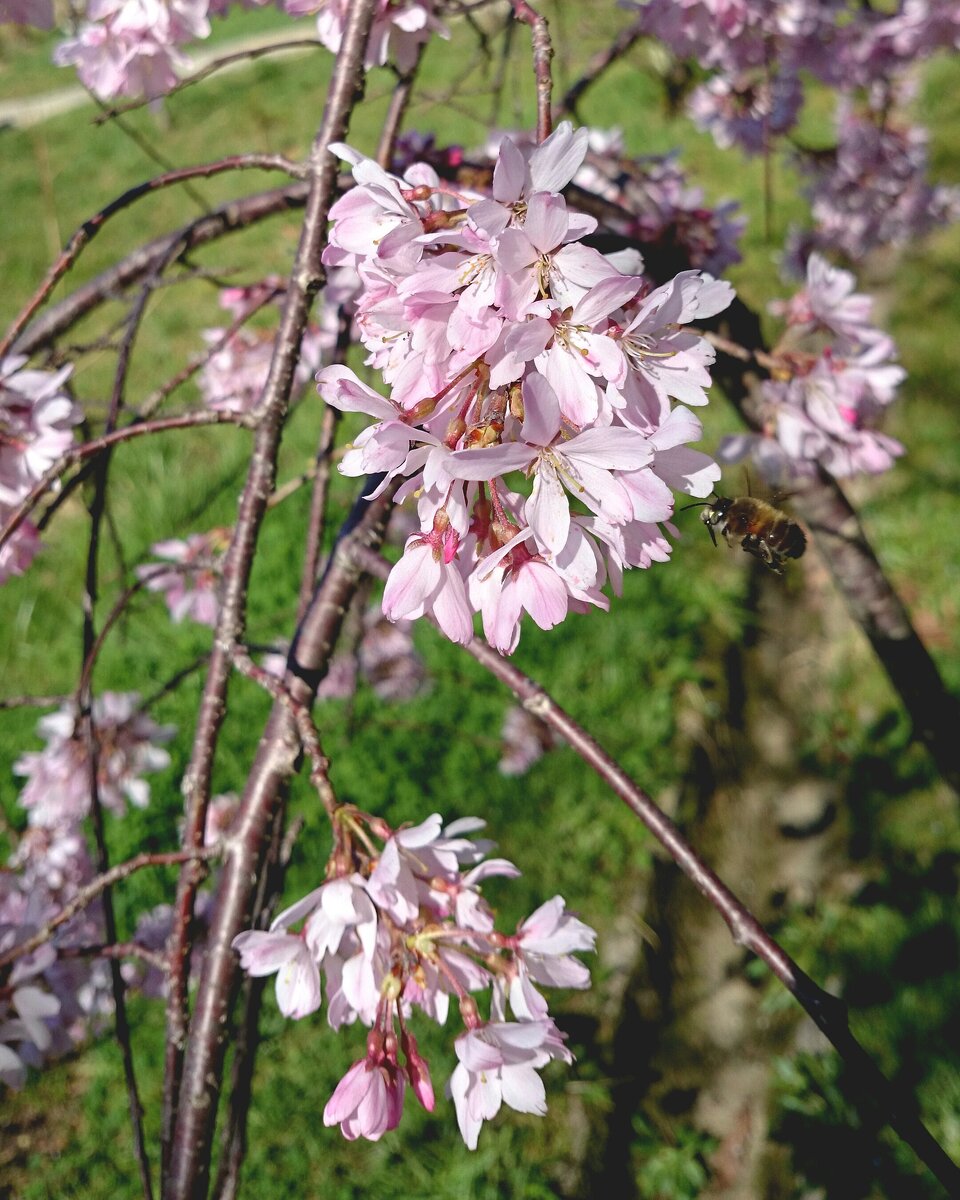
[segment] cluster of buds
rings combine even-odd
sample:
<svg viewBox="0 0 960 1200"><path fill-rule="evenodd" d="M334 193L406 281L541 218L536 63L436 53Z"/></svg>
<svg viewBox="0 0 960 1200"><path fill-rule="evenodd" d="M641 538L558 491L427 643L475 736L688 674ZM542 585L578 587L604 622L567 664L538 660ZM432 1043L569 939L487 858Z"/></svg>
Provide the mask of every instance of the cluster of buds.
<svg viewBox="0 0 960 1200"><path fill-rule="evenodd" d="M483 828L484 821L466 817L443 828L438 813L416 826L393 831L382 821L346 806L336 814L336 842L326 882L275 918L268 931L248 930L233 940L244 970L257 977L276 973L276 998L283 1014L298 1019L319 1009L325 986L328 1022L335 1029L359 1021L369 1028L365 1053L342 1078L323 1111L326 1126L339 1125L345 1137L376 1140L399 1123L407 1084L426 1111L433 1111L435 1100L430 1071L407 1024L415 1009L445 1025L452 997L457 1001L465 1030L454 1043L458 1062L448 1086L465 1143L475 1149L482 1121L494 1117L503 1102L518 1111L542 1114L546 1109L543 1084L537 1072L552 1059L573 1060L537 986L589 987L589 972L572 953L594 949L595 932L568 911L559 895L546 902L508 936L494 929L494 914L479 890L485 878L519 876L516 866L501 858L484 859L493 844L464 836ZM481 1017L475 993L489 990L489 1020Z"/></svg>

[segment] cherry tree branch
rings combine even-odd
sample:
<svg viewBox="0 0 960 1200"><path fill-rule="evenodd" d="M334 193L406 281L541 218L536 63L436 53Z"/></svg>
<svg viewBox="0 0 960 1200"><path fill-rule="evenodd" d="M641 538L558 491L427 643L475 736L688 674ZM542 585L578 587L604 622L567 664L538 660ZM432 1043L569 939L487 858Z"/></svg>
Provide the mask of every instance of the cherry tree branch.
<svg viewBox="0 0 960 1200"><path fill-rule="evenodd" d="M548 24L545 18L526 0L511 0L514 15L518 21L530 26L537 96L537 142L541 143L550 135L552 128L551 98L553 85L551 67L554 50L551 43Z"/></svg>
<svg viewBox="0 0 960 1200"><path fill-rule="evenodd" d="M951 1195L960 1195L960 1171L922 1123L913 1105L899 1095L850 1031L845 1003L821 989L768 933L739 899L700 858L684 838L678 827L605 751L544 689L516 668L488 644L477 638L462 648L514 693L523 706L566 742L643 823L727 924L734 942L758 957L791 993L833 1045L885 1120L910 1146ZM362 547L355 552L362 567L376 577L385 580L391 565L371 550Z"/></svg>
<svg viewBox="0 0 960 1200"><path fill-rule="evenodd" d="M324 114L311 150L309 196L277 340L259 410L262 415L233 538L224 563L224 589L208 674L200 709L191 758L183 782L186 814L184 848L201 845L216 743L225 712L226 691L233 654L243 635L246 591L259 528L274 481L276 458L300 345L312 301L323 280L320 253L325 239L327 218L337 186L337 162L326 146L346 137L349 115L362 89L364 54L375 9L374 0L357 0L351 7L329 90ZM230 944L250 906L251 875L262 856L263 836L279 790L279 785L258 804L247 785L238 822L237 847L225 864L195 1009L187 1033L186 1022L189 933L197 880L188 867L182 873L175 904L167 1017L168 1029L163 1123L164 1145L170 1148L165 1163L165 1194L172 1200L189 1200L207 1193L212 1143L228 1018L235 988L236 966ZM270 721L283 727L284 759L292 764L298 751L289 712L276 704Z"/></svg>
<svg viewBox="0 0 960 1200"><path fill-rule="evenodd" d="M148 867L163 867L179 865L193 858L207 860L220 856L223 847L202 847L196 852L187 852L180 850L168 852L143 852L113 867L81 887L69 901L33 935L0 954L0 969L35 950L50 940L57 929L88 906L108 888L112 887L136 872Z"/></svg>
<svg viewBox="0 0 960 1200"><path fill-rule="evenodd" d="M83 604L83 665L77 689L78 730L86 747L92 821L98 871L102 877L110 868L99 788L99 744L93 716L93 692L87 663L92 664L98 643L95 620L99 588L99 546L101 529L107 514L107 485L112 449L106 449L96 460L93 491L89 504L90 528L86 564ZM141 1184L145 1200L152 1200L153 1192L150 1164L143 1130L143 1111L133 1059L131 1035L125 999L125 984L118 959L109 959L114 1009L115 1036L121 1051L134 1149L140 1172ZM106 434L113 432L123 407L131 356L153 287L169 260L161 260L145 282L129 313L127 326L119 348L106 421ZM110 886L103 889L102 906L106 943L117 943L117 928Z"/></svg>
<svg viewBox="0 0 960 1200"><path fill-rule="evenodd" d="M271 216L304 207L310 186L302 182L231 200L190 222L179 229L143 245L50 308L26 328L13 345L14 353L31 354L49 345L105 300L113 298L154 270L157 263L166 260L172 248L180 256L231 233L241 231Z"/></svg>
<svg viewBox="0 0 960 1200"><path fill-rule="evenodd" d="M129 189L85 221L72 235L64 250L52 266L35 294L15 319L0 343L0 359L6 354L59 281L74 264L82 251L103 227L110 218L147 195L194 178L208 178L227 171L251 169L283 171L296 178L303 178L304 169L280 155L246 154L230 156L215 162L172 170Z"/></svg>
<svg viewBox="0 0 960 1200"><path fill-rule="evenodd" d="M167 959L161 952L153 950L131 941L58 947L58 957L62 959L99 957L109 959L124 959L133 958L141 960L162 973L167 971Z"/></svg>
<svg viewBox="0 0 960 1200"><path fill-rule="evenodd" d="M222 56L210 62L190 75L179 80L174 86L164 93L165 100L182 91L203 81L223 69L245 61L252 61L274 54L303 49L322 47L323 43L315 38L299 38L279 41L246 49ZM94 125L101 125L120 116L144 107L150 103L150 99L142 98L127 103L106 108L94 119Z"/></svg>
<svg viewBox="0 0 960 1200"><path fill-rule="evenodd" d="M133 420L129 425L111 431L71 448L50 468L21 502L11 510L6 522L0 530L0 549L6 543L46 492L55 485L63 471L73 464L110 450L115 446L132 439L168 431L211 425L225 425L250 426L249 415L229 412L195 411L150 421Z"/></svg>
<svg viewBox="0 0 960 1200"><path fill-rule="evenodd" d="M629 52L632 48L644 35L644 16L639 16L636 21L619 32L610 46L599 52L591 59L582 75L568 88L554 110L554 119L567 115L578 117L578 105L586 91L595 84L610 67Z"/></svg>

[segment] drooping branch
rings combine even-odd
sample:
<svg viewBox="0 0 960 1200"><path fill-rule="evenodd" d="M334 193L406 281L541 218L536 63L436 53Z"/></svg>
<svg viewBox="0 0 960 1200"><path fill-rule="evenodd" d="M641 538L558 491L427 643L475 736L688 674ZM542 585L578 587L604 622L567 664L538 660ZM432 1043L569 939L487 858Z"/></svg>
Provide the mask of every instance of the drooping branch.
<svg viewBox="0 0 960 1200"><path fill-rule="evenodd" d="M12 348L15 353L31 354L50 345L76 323L106 300L115 297L153 271L158 262L166 260L172 247L180 257L229 233L241 231L271 216L304 207L310 186L303 182L231 200L173 232L162 236L140 247L57 303L29 325L18 337Z"/></svg>
<svg viewBox="0 0 960 1200"><path fill-rule="evenodd" d="M90 524L84 583L82 639L83 650L82 667L76 695L78 718L76 731L86 746L91 818L98 871L101 877L108 873L109 861L99 784L99 744L94 722L94 700L91 676L97 646L96 611L99 592L99 552L101 531L107 517L107 486L113 448L107 448L97 457L88 509ZM114 1032L122 1057L134 1149L139 1168L144 1200L152 1200L153 1190L150 1164L143 1130L143 1111L133 1057L130 1025L126 1005L126 985L118 958L109 958L109 963L114 1009ZM168 259L159 261L151 275L144 282L128 316L127 325L119 347L105 425L106 435L113 433L123 409L132 353L154 286L169 263ZM111 887L103 888L101 899L106 943L113 944L118 941Z"/></svg>
<svg viewBox="0 0 960 1200"><path fill-rule="evenodd" d="M841 1055L862 1087L865 1098L881 1112L883 1118L912 1148L952 1196L960 1194L960 1170L924 1126L912 1105L901 1097L850 1032L845 1004L819 987L766 931L737 897L700 858L684 838L678 827L605 751L543 688L530 679L481 639L475 639L463 648L513 693L522 705L568 744L645 825L689 879L726 922L734 942L757 956L792 994ZM391 566L379 555L363 547L356 552L365 571L384 580Z"/></svg>
<svg viewBox="0 0 960 1200"><path fill-rule="evenodd" d="M73 464L103 453L122 443L136 438L169 431L212 425L228 424L246 426L250 423L248 415L229 412L196 411L150 421L134 421L130 424L73 447L58 459L18 505L11 510L6 522L0 530L0 549L6 543L46 492L55 485L62 473Z"/></svg>
<svg viewBox="0 0 960 1200"><path fill-rule="evenodd" d="M212 859L222 854L222 846L203 846L196 852L173 851L169 852L144 852L116 865L81 887L59 912L28 938L0 954L0 969L35 950L50 940L58 928L87 907L108 888L112 887L136 872L148 867L163 867L180 865L194 857L204 860Z"/></svg>
<svg viewBox="0 0 960 1200"><path fill-rule="evenodd" d="M304 169L280 155L246 154L231 156L214 162L170 171L129 189L85 221L74 233L32 298L22 310L0 342L0 359L4 356L48 297L57 283L74 264L82 251L99 232L110 218L146 196L189 179L212 177L226 171L252 169L282 171L296 178L303 178Z"/></svg>
<svg viewBox="0 0 960 1200"><path fill-rule="evenodd" d="M163 95L165 100L182 91L201 82L225 68L244 62L251 62L266 56L287 52L322 47L323 43L315 38L298 38L276 41L251 47L218 57L179 81ZM129 112L142 108L150 103L150 99L142 98L104 109L94 120L95 125L103 124Z"/></svg>

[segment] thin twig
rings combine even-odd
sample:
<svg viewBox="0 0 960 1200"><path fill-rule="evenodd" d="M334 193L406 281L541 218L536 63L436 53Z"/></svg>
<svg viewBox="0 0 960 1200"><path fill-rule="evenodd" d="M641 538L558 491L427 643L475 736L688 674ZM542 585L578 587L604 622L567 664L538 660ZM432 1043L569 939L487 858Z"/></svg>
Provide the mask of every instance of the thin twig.
<svg viewBox="0 0 960 1200"><path fill-rule="evenodd" d="M193 178L208 178L226 171L250 169L283 171L296 178L303 178L303 169L280 155L247 154L230 156L215 162L173 170L144 182L129 189L85 221L74 233L32 298L21 311L0 342L0 358L5 355L64 274L73 266L82 251L103 227L110 217L123 210L145 196Z"/></svg>
<svg viewBox="0 0 960 1200"><path fill-rule="evenodd" d="M13 347L14 353L31 354L49 345L105 300L113 298L154 270L157 262L166 261L172 247L176 249L179 257L230 233L241 231L271 216L304 206L308 192L307 183L298 183L230 200L174 231L143 245L51 307L28 326Z"/></svg>
<svg viewBox="0 0 960 1200"><path fill-rule="evenodd" d="M201 82L217 72L234 64L244 61L252 61L271 54L323 46L317 38L300 38L287 40L254 47L223 56L210 62L192 74L178 81L164 96L165 100L182 91ZM119 116L139 109L151 102L147 99L143 98L109 108L101 112L94 120L94 125L100 125Z"/></svg>
<svg viewBox="0 0 960 1200"><path fill-rule="evenodd" d="M197 852L186 852L182 850L166 852L143 852L124 862L116 865L81 887L61 909L34 934L24 941L0 954L0 969L23 956L31 953L49 940L57 929L90 904L107 888L114 886L136 872L148 867L164 867L178 865L192 859L209 860L222 854L222 846L202 847Z"/></svg>
<svg viewBox="0 0 960 1200"><path fill-rule="evenodd" d="M414 64L408 71L398 74L397 82L391 95L390 103L383 125L376 154L376 160L385 170L389 170L392 162L395 143L408 107L424 50L425 43L419 46Z"/></svg>
<svg viewBox="0 0 960 1200"><path fill-rule="evenodd" d="M133 958L141 960L162 973L167 971L167 960L162 952L150 949L135 942L122 942L81 945L73 945L58 947L58 957L62 959L99 957L109 959L126 959Z"/></svg>
<svg viewBox="0 0 960 1200"><path fill-rule="evenodd" d="M23 707L54 707L61 706L72 697L67 694L48 696L34 696L26 695L14 696L0 699L0 710L6 710Z"/></svg>
<svg viewBox="0 0 960 1200"><path fill-rule="evenodd" d="M99 785L99 744L93 716L94 697L86 664L92 662L97 644L95 613L99 588L99 542L107 507L107 484L112 451L108 449L97 458L94 486L89 505L90 529L84 582L82 639L84 664L77 689L78 732L86 748L92 822L98 872L102 877L108 873L109 863ZM133 1058L131 1034L126 1006L125 985L118 959L110 959L110 971L114 1010L115 1037L121 1052L135 1156L138 1162L144 1200L152 1200L153 1192L150 1164L144 1135L143 1112ZM162 261L144 283L128 317L128 324L119 348L106 421L106 434L114 431L123 406L132 351L155 280L159 278L166 264ZM106 943L111 944L118 940L111 888L107 885L102 892L102 908Z"/></svg>
<svg viewBox="0 0 960 1200"><path fill-rule="evenodd" d="M51 467L29 493L10 513L5 524L0 530L0 549L5 544L45 493L55 485L63 471L73 464L103 453L122 443L141 437L169 431L212 425L232 424L238 426L247 426L251 423L247 414L215 411L196 411L150 421L135 420L128 425L72 447Z"/></svg>

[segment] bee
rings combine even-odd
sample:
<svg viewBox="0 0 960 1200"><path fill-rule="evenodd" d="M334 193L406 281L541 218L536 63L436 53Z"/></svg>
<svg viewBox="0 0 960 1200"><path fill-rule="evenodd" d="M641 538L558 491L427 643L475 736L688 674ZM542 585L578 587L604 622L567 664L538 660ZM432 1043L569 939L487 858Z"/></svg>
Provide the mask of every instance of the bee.
<svg viewBox="0 0 960 1200"><path fill-rule="evenodd" d="M716 500L705 505L700 515L716 546L716 529L723 535L728 545L739 544L743 550L757 558L776 574L782 574L785 559L802 557L806 547L806 538L802 528L785 513L767 501L749 496L731 498L718 496Z"/></svg>

